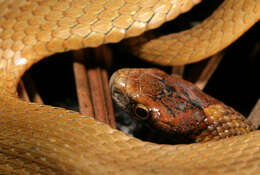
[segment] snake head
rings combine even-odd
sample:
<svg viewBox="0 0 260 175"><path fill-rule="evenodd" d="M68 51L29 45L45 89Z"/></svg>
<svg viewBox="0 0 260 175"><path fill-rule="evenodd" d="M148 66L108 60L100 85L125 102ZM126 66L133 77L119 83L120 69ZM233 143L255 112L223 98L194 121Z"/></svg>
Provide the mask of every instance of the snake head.
<svg viewBox="0 0 260 175"><path fill-rule="evenodd" d="M201 92L196 86L176 76L171 76L160 70L156 69L121 69L113 74L110 80L110 85L113 100L124 110L131 115L141 120L151 127L163 132L165 132L171 135L186 135L190 136L198 133L207 127L205 123L206 116L202 109L213 103L218 103L218 101Z"/></svg>
<svg viewBox="0 0 260 175"><path fill-rule="evenodd" d="M121 69L113 74L110 80L110 86L112 93L112 97L114 100L120 107L131 115L139 119L152 128L178 138L183 138L191 139L195 141L204 141L229 137L235 135L240 135L254 130L254 128L250 121L246 120L242 115L226 105L201 91L201 90L191 83L173 75L169 75L162 71L157 69Z"/></svg>

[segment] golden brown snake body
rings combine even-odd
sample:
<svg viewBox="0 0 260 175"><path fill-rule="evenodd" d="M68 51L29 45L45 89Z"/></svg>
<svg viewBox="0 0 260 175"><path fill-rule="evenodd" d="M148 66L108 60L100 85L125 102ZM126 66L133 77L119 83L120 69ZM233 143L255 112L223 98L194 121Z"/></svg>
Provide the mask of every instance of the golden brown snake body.
<svg viewBox="0 0 260 175"><path fill-rule="evenodd" d="M85 47L96 47L105 43L118 42L125 38L139 35L147 30L158 27L166 21L172 20L181 13L189 9L200 0L151 0L147 1L135 0L99 0L95 1L85 0L78 1L66 0L0 0L0 6L0 156L0 174L153 174L260 174L260 131L255 131L243 136L235 137L218 141L185 145L158 145L141 141L126 135L94 120L74 112L48 106L27 103L19 100L15 97L16 86L22 74L33 64L45 57L58 52L62 52ZM260 0L226 0L218 10L205 22L188 31L173 35L177 40L176 49L171 49L169 54L181 56L172 61L161 58L157 61L154 56L148 57L154 61L164 64L183 64L199 60L220 50L236 39L245 31L258 21L260 16ZM144 51L139 52L142 58L146 49L144 45ZM214 32L218 35L210 35L210 31ZM160 42L173 42L161 39ZM206 33L202 31L208 29Z"/></svg>

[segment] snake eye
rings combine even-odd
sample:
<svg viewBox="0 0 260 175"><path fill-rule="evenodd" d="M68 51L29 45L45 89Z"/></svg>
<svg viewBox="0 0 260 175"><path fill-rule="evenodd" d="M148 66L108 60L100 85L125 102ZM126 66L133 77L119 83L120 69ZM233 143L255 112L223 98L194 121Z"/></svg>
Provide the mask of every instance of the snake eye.
<svg viewBox="0 0 260 175"><path fill-rule="evenodd" d="M150 112L149 108L141 104L137 104L134 108L134 113L139 119L144 120L148 119L150 115Z"/></svg>

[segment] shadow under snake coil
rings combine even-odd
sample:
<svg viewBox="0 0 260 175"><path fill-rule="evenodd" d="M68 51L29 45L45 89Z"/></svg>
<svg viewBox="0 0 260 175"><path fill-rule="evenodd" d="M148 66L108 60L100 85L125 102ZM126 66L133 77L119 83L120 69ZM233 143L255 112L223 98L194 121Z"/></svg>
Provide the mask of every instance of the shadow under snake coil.
<svg viewBox="0 0 260 175"><path fill-rule="evenodd" d="M35 63L48 56L56 53L88 47L96 47L102 44L118 42L125 38L140 35L145 31L159 27L163 23L174 19L180 14L189 10L201 0L151 0L147 1L137 0L9 0L0 0L0 174L141 174L260 174L260 131L254 131L247 134L217 141L198 143L186 145L160 145L141 141L124 134L90 118L75 112L49 106L24 102L18 99L16 93L17 84L20 78L27 69ZM200 24L189 30L180 33L167 35L151 41L140 48L137 54L142 58L163 65L180 65L198 61L215 53L226 47L240 36L259 20L260 14L260 0L225 0L213 14Z"/></svg>

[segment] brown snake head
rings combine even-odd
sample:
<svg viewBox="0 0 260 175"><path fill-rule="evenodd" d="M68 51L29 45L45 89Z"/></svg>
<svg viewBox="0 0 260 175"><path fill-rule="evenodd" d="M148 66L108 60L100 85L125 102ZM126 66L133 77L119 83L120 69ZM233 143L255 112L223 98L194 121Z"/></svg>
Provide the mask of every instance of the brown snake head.
<svg viewBox="0 0 260 175"><path fill-rule="evenodd" d="M166 73L157 69L121 69L114 73L110 80L110 86L112 93L112 97L118 105L131 115L143 121L151 127L156 129L161 132L165 132L169 135L186 137L195 141L205 141L214 139L214 140L247 133L254 129L253 125L240 114L217 100L204 93L194 85L176 76L166 74Z"/></svg>

